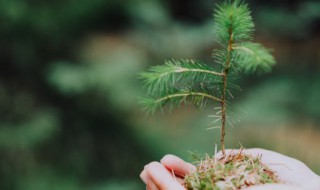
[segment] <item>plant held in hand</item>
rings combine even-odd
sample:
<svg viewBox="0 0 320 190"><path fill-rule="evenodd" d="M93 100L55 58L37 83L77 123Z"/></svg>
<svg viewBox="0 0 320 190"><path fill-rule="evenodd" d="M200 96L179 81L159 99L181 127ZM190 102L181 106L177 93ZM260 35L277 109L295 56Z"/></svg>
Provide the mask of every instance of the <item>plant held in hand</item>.
<svg viewBox="0 0 320 190"><path fill-rule="evenodd" d="M147 88L149 96L142 99L142 104L145 110L149 113L153 113L167 104L172 106L184 103L195 105L201 109L204 109L210 99L219 111L214 116L217 121L221 121L220 132L221 130L221 137L220 142L222 154L221 158L208 158L200 163L196 174L186 177L186 185L188 189L233 189L232 186L236 189L243 187L261 183L276 182L276 178L273 173L260 163L260 159L251 157L242 153L232 154L226 154L225 147L225 130L227 122L232 124L232 120L227 115L227 111L229 99L233 97L231 93L232 89L239 88L235 85L229 83L230 75L235 75L243 73L251 73L271 70L271 66L275 64L275 61L269 50L258 43L252 43L252 37L254 29L254 24L247 4L239 0L225 2L217 6L214 15L215 19L216 39L221 48L213 50L213 57L214 63L211 65L204 64L198 60L182 59L177 60L173 59L165 61L164 65L156 66L152 67L149 71L141 74ZM225 181L229 179L231 184L217 185L219 181ZM256 173L259 177L251 175L255 167L259 167ZM237 172L238 178L226 177L226 175L233 175ZM236 171L235 166L239 169L243 171ZM209 188L208 184L214 184ZM251 180L248 180L248 175Z"/></svg>

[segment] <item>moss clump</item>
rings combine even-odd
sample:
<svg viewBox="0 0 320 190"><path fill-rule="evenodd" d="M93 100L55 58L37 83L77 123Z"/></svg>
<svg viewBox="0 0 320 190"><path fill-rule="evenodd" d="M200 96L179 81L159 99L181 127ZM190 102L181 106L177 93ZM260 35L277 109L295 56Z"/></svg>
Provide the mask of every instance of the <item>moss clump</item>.
<svg viewBox="0 0 320 190"><path fill-rule="evenodd" d="M261 162L261 155L255 157L250 155L246 155L241 151L238 153L230 153L225 156L217 157L211 157L207 156L205 160L200 161L197 167L196 171L185 177L185 185L186 189L191 190L234 190L243 189L255 185L270 183L279 183L279 180L277 176L274 172Z"/></svg>

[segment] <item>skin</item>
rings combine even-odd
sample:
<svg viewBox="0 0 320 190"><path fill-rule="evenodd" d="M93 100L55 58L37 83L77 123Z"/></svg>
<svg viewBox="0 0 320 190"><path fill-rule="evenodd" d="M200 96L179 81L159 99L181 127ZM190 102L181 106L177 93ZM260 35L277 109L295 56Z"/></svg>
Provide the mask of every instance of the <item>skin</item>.
<svg viewBox="0 0 320 190"><path fill-rule="evenodd" d="M262 155L262 162L269 166L269 168L276 172L283 183L281 184L271 184L255 186L246 189L249 190L320 190L320 177L310 170L305 164L300 161L272 151L261 149L246 149L244 152L253 156ZM160 162L152 162L146 165L140 175L141 179L146 185L148 190L185 190L185 188L181 185L183 181L184 176L196 170L194 166L173 155L167 155L162 158ZM227 155L231 150L226 150ZM235 153L237 150L233 150Z"/></svg>

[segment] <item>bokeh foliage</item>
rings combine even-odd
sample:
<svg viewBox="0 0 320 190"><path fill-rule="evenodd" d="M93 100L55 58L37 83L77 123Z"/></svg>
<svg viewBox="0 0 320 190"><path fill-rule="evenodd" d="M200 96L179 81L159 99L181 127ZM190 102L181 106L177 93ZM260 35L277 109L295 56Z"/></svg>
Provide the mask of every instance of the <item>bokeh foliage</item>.
<svg viewBox="0 0 320 190"><path fill-rule="evenodd" d="M217 45L212 37L214 33L212 11L215 2L206 0L194 1L184 1L134 0L130 1L96 0L39 1L1 0L0 5L0 106L0 151L0 189L40 189L139 189L143 188L137 176L145 163L158 159L165 153L173 153L186 158L188 149L212 153L212 143L218 139L215 130L209 133L205 129L210 122L194 109L186 108L175 111L174 116L160 115L156 118L146 119L137 104L137 97L143 95L142 86L137 74L151 65L158 65L165 59L170 57L199 58L205 62L210 62L210 50ZM270 75L257 77L251 76L237 79L243 88L239 100L235 100L235 111L242 122L234 129L229 129L234 135L229 138L229 146L236 147L239 141L246 146L257 146L274 149L306 161L316 172L320 173L320 164L313 153L319 143L319 118L320 76L319 37L320 4L316 1L296 1L252 1L253 18L257 24L256 40L274 49L278 65ZM274 143L267 140L263 133L275 136L278 140ZM299 145L290 141L290 135L301 138ZM250 140L243 137L249 134Z"/></svg>

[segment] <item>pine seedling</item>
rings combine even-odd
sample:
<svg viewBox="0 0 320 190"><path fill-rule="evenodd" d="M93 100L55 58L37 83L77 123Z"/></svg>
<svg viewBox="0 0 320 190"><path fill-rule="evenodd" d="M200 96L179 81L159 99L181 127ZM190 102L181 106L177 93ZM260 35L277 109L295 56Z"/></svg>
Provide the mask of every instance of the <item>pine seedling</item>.
<svg viewBox="0 0 320 190"><path fill-rule="evenodd" d="M149 71L141 74L148 92L148 97L141 100L142 104L147 113L155 113L155 111L161 109L168 103L171 107L182 104L192 104L203 110L209 102L214 102L216 113L210 116L214 119L213 123L220 120L221 124L219 127L221 135L220 141L222 156L215 155L212 157L207 156L204 160L199 161L195 171L184 177L184 187L189 190L229 190L242 189L254 185L269 183L278 183L279 180L276 174L261 162L261 156L256 157L244 154L241 149L239 153L232 153L226 154L225 149L225 130L227 122L232 125L232 119L227 114L229 106L229 101L233 96L230 91L238 86L230 83L230 76L245 73L266 72L271 70L271 66L275 64L275 61L269 50L258 43L252 43L252 37L254 29L254 24L247 4L240 0L234 0L225 2L217 6L214 14L216 34L216 40L221 47L213 50L213 62L210 66L197 60L183 59L176 60L174 59L167 60L164 65L151 67Z"/></svg>
<svg viewBox="0 0 320 190"><path fill-rule="evenodd" d="M258 43L252 43L254 26L248 5L240 0L234 0L233 2L228 1L216 6L214 14L216 35L215 39L221 47L213 50L213 64L205 64L197 60L183 59L174 59L166 60L164 65L155 66L150 68L148 72L140 73L148 92L148 97L142 99L141 103L147 113L155 113L155 111L161 109L168 103L171 107L185 103L194 105L203 110L210 101L215 102L217 113L212 117L217 121L221 121L220 130L221 136L220 143L223 156L226 156L225 149L225 130L227 122L232 124L232 119L227 116L227 111L229 99L233 97L231 90L237 86L230 83L230 75L237 75L244 73L266 72L271 70L271 66L275 64L275 61L269 50Z"/></svg>

